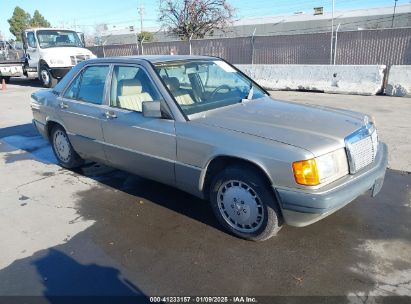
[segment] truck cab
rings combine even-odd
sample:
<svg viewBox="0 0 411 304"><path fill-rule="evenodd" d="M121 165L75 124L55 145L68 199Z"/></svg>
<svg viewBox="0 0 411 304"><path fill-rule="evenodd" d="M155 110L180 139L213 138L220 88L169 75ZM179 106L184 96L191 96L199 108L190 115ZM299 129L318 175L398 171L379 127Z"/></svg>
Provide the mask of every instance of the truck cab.
<svg viewBox="0 0 411 304"><path fill-rule="evenodd" d="M83 36L75 31L66 29L46 28L34 28L30 29L26 29L22 34L24 48L26 57L24 65L24 71L26 76L32 78L37 78L42 82L44 87L50 88L55 86L60 79L74 66L79 62L96 57L91 51L85 48Z"/></svg>

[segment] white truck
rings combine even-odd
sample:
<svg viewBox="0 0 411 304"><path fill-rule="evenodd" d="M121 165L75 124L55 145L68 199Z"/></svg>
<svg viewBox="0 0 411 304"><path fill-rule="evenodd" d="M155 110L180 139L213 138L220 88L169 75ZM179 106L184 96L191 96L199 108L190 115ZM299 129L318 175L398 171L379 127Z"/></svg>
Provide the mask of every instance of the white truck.
<svg viewBox="0 0 411 304"><path fill-rule="evenodd" d="M23 63L23 74L30 78L39 78L45 87L54 87L61 78L74 66L78 63L85 60L96 57L91 51L85 48L84 39L82 34L72 30L51 28L34 28L30 29L26 29L22 34L24 53L25 51L25 59Z"/></svg>

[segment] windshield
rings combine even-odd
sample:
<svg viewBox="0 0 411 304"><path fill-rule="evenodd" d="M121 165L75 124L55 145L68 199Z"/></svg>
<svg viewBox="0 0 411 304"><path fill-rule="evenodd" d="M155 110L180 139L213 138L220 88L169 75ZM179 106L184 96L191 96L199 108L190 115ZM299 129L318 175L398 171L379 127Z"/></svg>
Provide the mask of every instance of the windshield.
<svg viewBox="0 0 411 304"><path fill-rule="evenodd" d="M46 30L37 30L37 36L40 48L61 47L83 47L82 43L76 32L72 31L47 30Z"/></svg>
<svg viewBox="0 0 411 304"><path fill-rule="evenodd" d="M192 60L188 61L169 62L158 64L156 66L157 71L167 86L169 90L185 114L188 115L230 105L241 102L245 99L251 100L263 97L265 94L263 90L251 82L249 79L222 60Z"/></svg>

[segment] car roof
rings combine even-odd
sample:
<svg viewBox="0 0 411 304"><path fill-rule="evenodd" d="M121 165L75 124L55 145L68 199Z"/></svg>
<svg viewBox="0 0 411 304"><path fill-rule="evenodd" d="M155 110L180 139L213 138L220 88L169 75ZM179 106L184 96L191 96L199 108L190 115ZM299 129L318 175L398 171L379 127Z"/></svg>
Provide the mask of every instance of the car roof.
<svg viewBox="0 0 411 304"><path fill-rule="evenodd" d="M217 57L207 56L182 55L141 55L137 56L130 56L112 57L108 57L95 59L95 60L108 62L106 61L119 61L117 60L124 61L143 60L148 61L152 63L169 62L175 61L194 60L213 60L218 59Z"/></svg>

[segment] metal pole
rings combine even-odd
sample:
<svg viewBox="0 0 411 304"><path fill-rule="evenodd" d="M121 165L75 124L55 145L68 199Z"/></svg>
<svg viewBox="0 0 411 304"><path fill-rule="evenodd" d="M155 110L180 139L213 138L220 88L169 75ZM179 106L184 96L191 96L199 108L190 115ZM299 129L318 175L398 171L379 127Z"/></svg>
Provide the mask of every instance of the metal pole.
<svg viewBox="0 0 411 304"><path fill-rule="evenodd" d="M138 35L136 32L136 41L137 51L137 55L141 55L139 53L139 46L138 39Z"/></svg>
<svg viewBox="0 0 411 304"><path fill-rule="evenodd" d="M143 22L144 6L143 8L142 4L138 10L138 12L140 16L140 31L142 34L143 30Z"/></svg>
<svg viewBox="0 0 411 304"><path fill-rule="evenodd" d="M392 26L391 27L393 28L395 16L396 10L397 1L399 0L394 0L394 9L392 19Z"/></svg>
<svg viewBox="0 0 411 304"><path fill-rule="evenodd" d="M252 41L252 52L251 57L252 55L251 62L252 66L254 63L254 42L255 38L256 28L255 28L252 34L252 38L251 43Z"/></svg>
<svg viewBox="0 0 411 304"><path fill-rule="evenodd" d="M192 46L191 42L193 34L194 33L192 33L189 38L189 55L192 55Z"/></svg>
<svg viewBox="0 0 411 304"><path fill-rule="evenodd" d="M143 48L144 37L142 37L141 44L141 55L144 55L144 46Z"/></svg>
<svg viewBox="0 0 411 304"><path fill-rule="evenodd" d="M333 64L336 65L336 61L337 49L338 33L338 32L340 28L341 23L339 23L336 29L335 34L335 40L334 51L334 55Z"/></svg>
<svg viewBox="0 0 411 304"><path fill-rule="evenodd" d="M331 33L330 54L330 65L332 64L333 56L333 36L334 28L333 30L334 20L334 14L335 4L335 0L332 0L332 12L331 29Z"/></svg>

